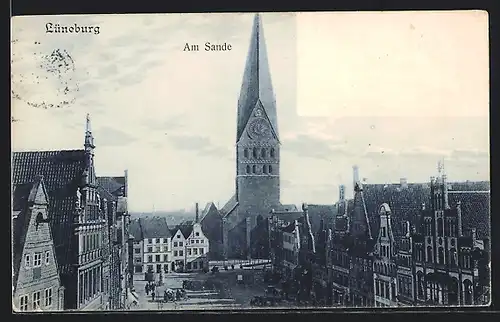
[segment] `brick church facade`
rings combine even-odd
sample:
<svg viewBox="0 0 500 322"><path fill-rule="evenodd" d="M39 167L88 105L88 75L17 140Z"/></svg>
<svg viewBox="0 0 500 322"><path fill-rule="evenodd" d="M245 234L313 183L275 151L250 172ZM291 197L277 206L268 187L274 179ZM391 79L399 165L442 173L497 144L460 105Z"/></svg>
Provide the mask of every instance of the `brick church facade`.
<svg viewBox="0 0 500 322"><path fill-rule="evenodd" d="M225 257L234 258L267 257L269 252L267 245L262 244L267 240L266 222L271 210L280 207L280 146L276 105L267 57L266 47L261 19L258 13L254 19L248 54L238 104L236 146L236 190L234 195L220 211L223 223L223 247Z"/></svg>

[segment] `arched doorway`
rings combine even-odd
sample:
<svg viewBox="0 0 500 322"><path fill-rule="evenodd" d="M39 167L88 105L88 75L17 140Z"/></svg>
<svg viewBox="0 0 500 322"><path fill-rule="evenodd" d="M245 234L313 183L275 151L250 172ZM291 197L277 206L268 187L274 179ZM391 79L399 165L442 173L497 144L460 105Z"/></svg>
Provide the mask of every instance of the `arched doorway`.
<svg viewBox="0 0 500 322"><path fill-rule="evenodd" d="M420 299L424 299L424 277L422 272L418 272L417 275L417 297Z"/></svg>
<svg viewBox="0 0 500 322"><path fill-rule="evenodd" d="M458 299L459 299L458 294L458 280L455 278L451 278L449 282L448 289L448 304L451 305L457 305L459 304Z"/></svg>
<svg viewBox="0 0 500 322"><path fill-rule="evenodd" d="M463 283L464 289L464 305L472 305L473 303L473 296L472 283L470 280L466 279Z"/></svg>

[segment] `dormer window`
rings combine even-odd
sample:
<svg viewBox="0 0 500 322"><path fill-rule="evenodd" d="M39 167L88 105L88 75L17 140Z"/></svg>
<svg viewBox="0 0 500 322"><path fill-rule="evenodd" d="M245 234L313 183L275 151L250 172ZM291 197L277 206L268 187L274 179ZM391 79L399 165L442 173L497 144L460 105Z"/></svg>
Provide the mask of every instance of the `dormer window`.
<svg viewBox="0 0 500 322"><path fill-rule="evenodd" d="M199 236L199 232L196 232L195 235L196 236L198 237Z"/></svg>

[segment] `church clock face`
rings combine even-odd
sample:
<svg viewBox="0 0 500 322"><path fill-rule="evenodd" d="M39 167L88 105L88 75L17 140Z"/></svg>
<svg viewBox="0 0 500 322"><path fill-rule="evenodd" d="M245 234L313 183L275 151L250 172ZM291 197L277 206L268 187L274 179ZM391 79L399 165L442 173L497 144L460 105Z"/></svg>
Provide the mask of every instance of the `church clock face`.
<svg viewBox="0 0 500 322"><path fill-rule="evenodd" d="M271 135L271 130L266 120L261 118L259 118L252 121L249 127L249 134L251 138L256 139L267 138Z"/></svg>

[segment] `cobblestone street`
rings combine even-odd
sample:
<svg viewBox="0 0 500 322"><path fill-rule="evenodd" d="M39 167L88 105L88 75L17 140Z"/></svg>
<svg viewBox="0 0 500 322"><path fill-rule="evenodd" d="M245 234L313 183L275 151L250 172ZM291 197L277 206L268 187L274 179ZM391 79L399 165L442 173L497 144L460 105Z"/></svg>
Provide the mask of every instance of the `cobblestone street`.
<svg viewBox="0 0 500 322"><path fill-rule="evenodd" d="M209 290L200 290L198 291L186 290L186 299L182 299L178 301L163 303L163 292L167 289L177 289L182 288L182 284L183 280L193 281L194 280L206 280L205 274L189 273L172 273L167 276L162 286L157 287L156 294L161 295L153 301L151 294L146 295L145 288L146 282L143 274L134 276L134 285L139 299L137 307L130 308L133 310L196 310L219 309L239 307L232 298L224 298L219 291Z"/></svg>
<svg viewBox="0 0 500 322"><path fill-rule="evenodd" d="M223 270L215 274L209 273L174 273L168 274L162 286L158 286L155 293L161 295L153 301L151 294L146 295L145 288L146 282L143 274L138 274L134 276L134 284L136 292L139 298L138 305L130 308L133 310L196 310L252 308L250 304L251 299L256 296L264 296L267 285L262 279L261 270L243 270L236 268L227 271ZM186 290L186 298L178 301L163 303L163 294L164 290L169 288L174 290L182 288L183 280L192 281L196 281L210 285L214 285L212 290L210 287L200 290ZM244 274L247 278L252 277L243 284L237 282L237 276ZM282 302L278 307L293 307L293 303Z"/></svg>

